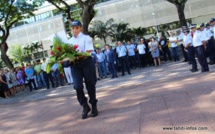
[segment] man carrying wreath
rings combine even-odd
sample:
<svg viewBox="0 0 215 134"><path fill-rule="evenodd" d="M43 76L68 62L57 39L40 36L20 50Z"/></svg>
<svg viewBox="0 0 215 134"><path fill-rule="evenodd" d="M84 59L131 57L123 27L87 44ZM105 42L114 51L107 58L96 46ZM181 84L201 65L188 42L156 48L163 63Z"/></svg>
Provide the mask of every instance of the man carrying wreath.
<svg viewBox="0 0 215 134"><path fill-rule="evenodd" d="M86 119L88 115L89 112L91 111L91 117L94 117L98 115L97 105L96 92L96 86L95 88L96 82L96 78L95 65L91 56L86 57L82 56L78 56L75 60L72 67L72 74L74 85L74 90L75 88L77 94L77 98L81 106L83 106L82 119ZM73 35L74 36L70 39L70 43L74 45L75 50L79 52L86 52L90 54L94 49L92 41L92 38L82 33L82 24L80 21L74 20L71 24ZM88 104L87 99L85 96L84 92L83 77L85 82L88 93L89 98L89 102L92 106L92 112L91 110Z"/></svg>

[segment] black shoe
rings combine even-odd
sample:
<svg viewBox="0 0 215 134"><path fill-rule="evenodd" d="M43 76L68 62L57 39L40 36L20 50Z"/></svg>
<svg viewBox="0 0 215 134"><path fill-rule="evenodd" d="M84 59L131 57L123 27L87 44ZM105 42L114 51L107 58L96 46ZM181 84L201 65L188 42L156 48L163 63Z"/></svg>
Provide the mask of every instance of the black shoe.
<svg viewBox="0 0 215 134"><path fill-rule="evenodd" d="M82 117L81 115L82 119L86 119L88 115L88 114L91 110L89 106L88 105L88 104L84 106L83 107Z"/></svg>
<svg viewBox="0 0 215 134"><path fill-rule="evenodd" d="M215 63L215 61L211 61L207 64L212 65L214 65Z"/></svg>
<svg viewBox="0 0 215 134"><path fill-rule="evenodd" d="M125 74L122 74L123 77Z"/></svg>
<svg viewBox="0 0 215 134"><path fill-rule="evenodd" d="M199 69L194 69L194 68L189 71L193 72L197 72L198 70Z"/></svg>
<svg viewBox="0 0 215 134"><path fill-rule="evenodd" d="M110 77L113 78L114 78L114 76Z"/></svg>
<svg viewBox="0 0 215 134"><path fill-rule="evenodd" d="M130 71L128 74L131 75Z"/></svg>
<svg viewBox="0 0 215 134"><path fill-rule="evenodd" d="M95 105L92 106L92 111L90 115L92 117L96 117L98 114L97 106Z"/></svg>
<svg viewBox="0 0 215 134"><path fill-rule="evenodd" d="M115 77L117 78L119 76L116 75Z"/></svg>

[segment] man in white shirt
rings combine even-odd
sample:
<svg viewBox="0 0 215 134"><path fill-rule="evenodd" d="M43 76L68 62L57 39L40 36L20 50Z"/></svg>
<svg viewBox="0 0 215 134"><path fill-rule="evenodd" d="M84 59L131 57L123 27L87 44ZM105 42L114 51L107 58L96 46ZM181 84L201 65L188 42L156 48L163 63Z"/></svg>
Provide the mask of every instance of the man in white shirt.
<svg viewBox="0 0 215 134"><path fill-rule="evenodd" d="M47 73L46 70L48 61L47 63L46 58L43 58L43 62L41 66L42 71L43 69L43 74L46 84L48 90L49 88L49 79L51 81L52 87L53 88L54 88L54 84L53 79L51 73Z"/></svg>
<svg viewBox="0 0 215 134"><path fill-rule="evenodd" d="M185 52L183 43L184 33L180 31L182 30L178 30L177 33L178 37L178 41L181 47L183 53L184 59L183 63L184 62L188 62L188 57L187 52Z"/></svg>
<svg viewBox="0 0 215 134"><path fill-rule="evenodd" d="M96 53L98 66L99 74L99 75L102 80L103 76L103 70L104 72L104 77L107 78L107 71L105 59L105 55L102 53L100 49L96 49L97 55Z"/></svg>
<svg viewBox="0 0 215 134"><path fill-rule="evenodd" d="M137 67L135 63L136 63L135 52L135 47L133 43L132 45L130 41L128 41L127 49L128 51L128 56L131 69L132 68L134 68L134 66Z"/></svg>
<svg viewBox="0 0 215 134"><path fill-rule="evenodd" d="M82 119L86 119L88 117L88 113L91 111L91 117L94 117L98 115L97 105L96 92L96 82L97 80L95 68L95 64L91 56L88 57L78 57L74 63L72 69L72 74L74 86L74 90L75 89L77 94L77 98L81 106L83 106L83 110L82 115L81 114ZM82 33L82 24L79 20L75 20L71 23L72 33L73 31L73 36L70 40L71 45L78 45L78 47L76 51L86 52L90 54L94 49L92 39L91 37ZM92 106L92 112L88 104L87 98L85 96L84 90L83 79L85 80L86 88L88 92L89 100L89 102Z"/></svg>
<svg viewBox="0 0 215 134"><path fill-rule="evenodd" d="M201 68L201 72L205 72L209 71L209 69L205 53L206 43L203 41L205 40L200 31L197 30L196 25L197 24L192 24L191 27L190 27L193 33L193 47L194 45L196 55L200 64L202 69Z"/></svg>
<svg viewBox="0 0 215 134"><path fill-rule="evenodd" d="M144 39L142 37L139 41L140 45L139 43L137 47L137 51L138 51L141 64L141 67L145 67L146 65L146 47L144 43Z"/></svg>
<svg viewBox="0 0 215 134"><path fill-rule="evenodd" d="M125 46L123 45L121 41L118 41L118 45L116 49L116 51L118 55L119 60L121 65L122 75L122 76L126 75L124 73L124 69L126 66L127 71L129 75L131 74L130 71L130 69L128 61L126 56L127 50Z"/></svg>
<svg viewBox="0 0 215 134"><path fill-rule="evenodd" d="M170 32L169 43L170 41L171 45L172 56L175 62L178 61L179 61L178 52L177 38L173 32Z"/></svg>
<svg viewBox="0 0 215 134"><path fill-rule="evenodd" d="M190 34L189 35L189 31L188 29L184 29L183 31L184 35L183 40L184 50L187 51L187 52L189 56L190 63L192 64L192 69L189 71L194 72L198 71L197 67L197 63L195 59L195 52L194 48L192 44L192 38Z"/></svg>

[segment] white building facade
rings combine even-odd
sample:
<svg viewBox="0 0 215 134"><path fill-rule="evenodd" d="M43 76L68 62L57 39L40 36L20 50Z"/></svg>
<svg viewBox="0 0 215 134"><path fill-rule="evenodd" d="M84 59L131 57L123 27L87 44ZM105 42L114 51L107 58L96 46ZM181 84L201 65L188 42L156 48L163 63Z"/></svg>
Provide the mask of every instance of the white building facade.
<svg viewBox="0 0 215 134"><path fill-rule="evenodd" d="M129 23L131 28L134 27L146 27L168 23L178 21L178 15L176 7L172 4L164 0L110 0L96 5L95 8L97 10L97 14L94 20L98 20L105 21L112 18L117 22L122 22ZM43 43L44 50L49 53L50 47L52 44L50 37L52 35L65 30L64 23L62 15L58 15L54 16L52 11L55 9L52 5L48 5L45 7L43 7L36 12L37 15L29 20L26 21L30 24L25 24L12 29L8 41L9 47L14 44L21 45L27 45L33 42L38 41L42 41ZM185 10L185 14L186 18L191 18L192 23L200 23L209 21L210 18L215 17L215 0L189 0L186 4ZM67 0L70 4L74 4L76 0Z"/></svg>

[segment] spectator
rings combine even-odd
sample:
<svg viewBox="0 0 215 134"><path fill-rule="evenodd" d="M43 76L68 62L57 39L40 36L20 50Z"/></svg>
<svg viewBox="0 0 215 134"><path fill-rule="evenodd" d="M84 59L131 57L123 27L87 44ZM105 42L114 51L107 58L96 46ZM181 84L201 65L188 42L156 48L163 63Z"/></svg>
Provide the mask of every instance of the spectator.
<svg viewBox="0 0 215 134"><path fill-rule="evenodd" d="M12 81L14 93L17 93L18 92L17 87L19 83L18 83L16 75L14 69L11 69L10 72L10 77Z"/></svg>
<svg viewBox="0 0 215 134"><path fill-rule="evenodd" d="M157 40L156 42L154 37L152 37L151 40L150 45L149 45L151 49L151 54L154 60L155 67L157 67L157 59L160 67L161 64L160 57L159 49L159 46L157 42Z"/></svg>
<svg viewBox="0 0 215 134"><path fill-rule="evenodd" d="M146 59L146 53L145 49L146 51L146 47L144 43L144 39L141 38L139 41L139 45L137 46L137 50L139 54L141 65L139 66L144 67L146 66L146 61L145 63Z"/></svg>
<svg viewBox="0 0 215 134"><path fill-rule="evenodd" d="M35 81L34 77L35 79L34 72L34 71L30 63L29 62L26 69L25 67L25 73L27 76L28 83L30 88L30 92L32 92L32 82L33 84L33 85L35 89L36 91L37 89L37 87Z"/></svg>
<svg viewBox="0 0 215 134"><path fill-rule="evenodd" d="M43 69L42 71L40 60L37 60L35 65L34 68L35 73L36 71L36 76L38 84L38 88L40 88L44 86L46 86L45 80L43 76Z"/></svg>
<svg viewBox="0 0 215 134"><path fill-rule="evenodd" d="M65 73L68 84L72 84L73 82L72 74L71 70L71 66L70 61L66 60L68 61L64 61L63 63L64 73Z"/></svg>
<svg viewBox="0 0 215 134"><path fill-rule="evenodd" d="M97 59L96 52L94 51L92 52L91 53L92 57L94 64L95 62L96 75L96 79L99 80L100 80L99 75L98 68Z"/></svg>
<svg viewBox="0 0 215 134"><path fill-rule="evenodd" d="M174 60L174 62L179 61L178 52L177 39L173 32L170 32L169 43L170 41L171 45L172 56Z"/></svg>
<svg viewBox="0 0 215 134"><path fill-rule="evenodd" d="M171 54L169 49L167 40L164 38L165 37L161 35L159 43L161 45L162 53L163 51L164 61L167 62L167 59L166 55L167 55L169 60L171 61L172 59Z"/></svg>
<svg viewBox="0 0 215 134"><path fill-rule="evenodd" d="M128 57L131 69L132 68L137 67L135 55L135 47L133 43L132 45L130 41L128 41L127 50L128 48Z"/></svg>
<svg viewBox="0 0 215 134"><path fill-rule="evenodd" d="M7 79L6 78L7 82L6 80L9 90L10 93L13 97L14 94L13 89L13 85L11 76L9 70L5 69L5 75Z"/></svg>
<svg viewBox="0 0 215 134"><path fill-rule="evenodd" d="M53 88L54 88L54 84L53 79L51 73L47 73L46 69L47 67L47 62L45 58L43 58L43 62L41 66L41 68L43 71L43 76L45 80L47 88L48 90L49 88L49 79L51 81L52 87Z"/></svg>
<svg viewBox="0 0 215 134"><path fill-rule="evenodd" d="M1 91L2 89L5 97L6 99L9 95L9 90L8 86L7 79L6 75L4 74L2 69L0 69L0 77Z"/></svg>
<svg viewBox="0 0 215 134"><path fill-rule="evenodd" d="M117 46L116 51L118 55L118 56L121 66L122 72L122 76L126 75L124 73L125 66L129 75L132 73L130 73L129 62L128 64L126 56L127 51L126 47L124 45L123 46L121 41L120 41L118 41L118 48Z"/></svg>
<svg viewBox="0 0 215 134"><path fill-rule="evenodd" d="M19 85L22 89L23 92L25 89L25 82L22 76L23 73L21 69L17 68L16 70L17 72L16 77Z"/></svg>
<svg viewBox="0 0 215 134"><path fill-rule="evenodd" d="M23 74L22 75L24 82L26 78L25 69L24 63L21 64L21 69Z"/></svg>
<svg viewBox="0 0 215 134"><path fill-rule="evenodd" d="M63 82L61 78L60 77L59 63L55 63L52 67L51 69L52 71L52 75L54 78L56 87L60 86L59 85L59 82L61 86L63 86Z"/></svg>
<svg viewBox="0 0 215 134"><path fill-rule="evenodd" d="M118 77L117 74L117 72L115 66L116 60L114 52L110 47L109 45L105 45L105 50L106 48L105 53L104 51L107 61L108 65L112 74L112 78L117 77Z"/></svg>
<svg viewBox="0 0 215 134"><path fill-rule="evenodd" d="M104 73L104 77L107 78L107 71L106 67L105 56L101 51L100 49L96 49L97 55L96 53L98 66L99 74L99 75L102 80L103 76L103 71Z"/></svg>

